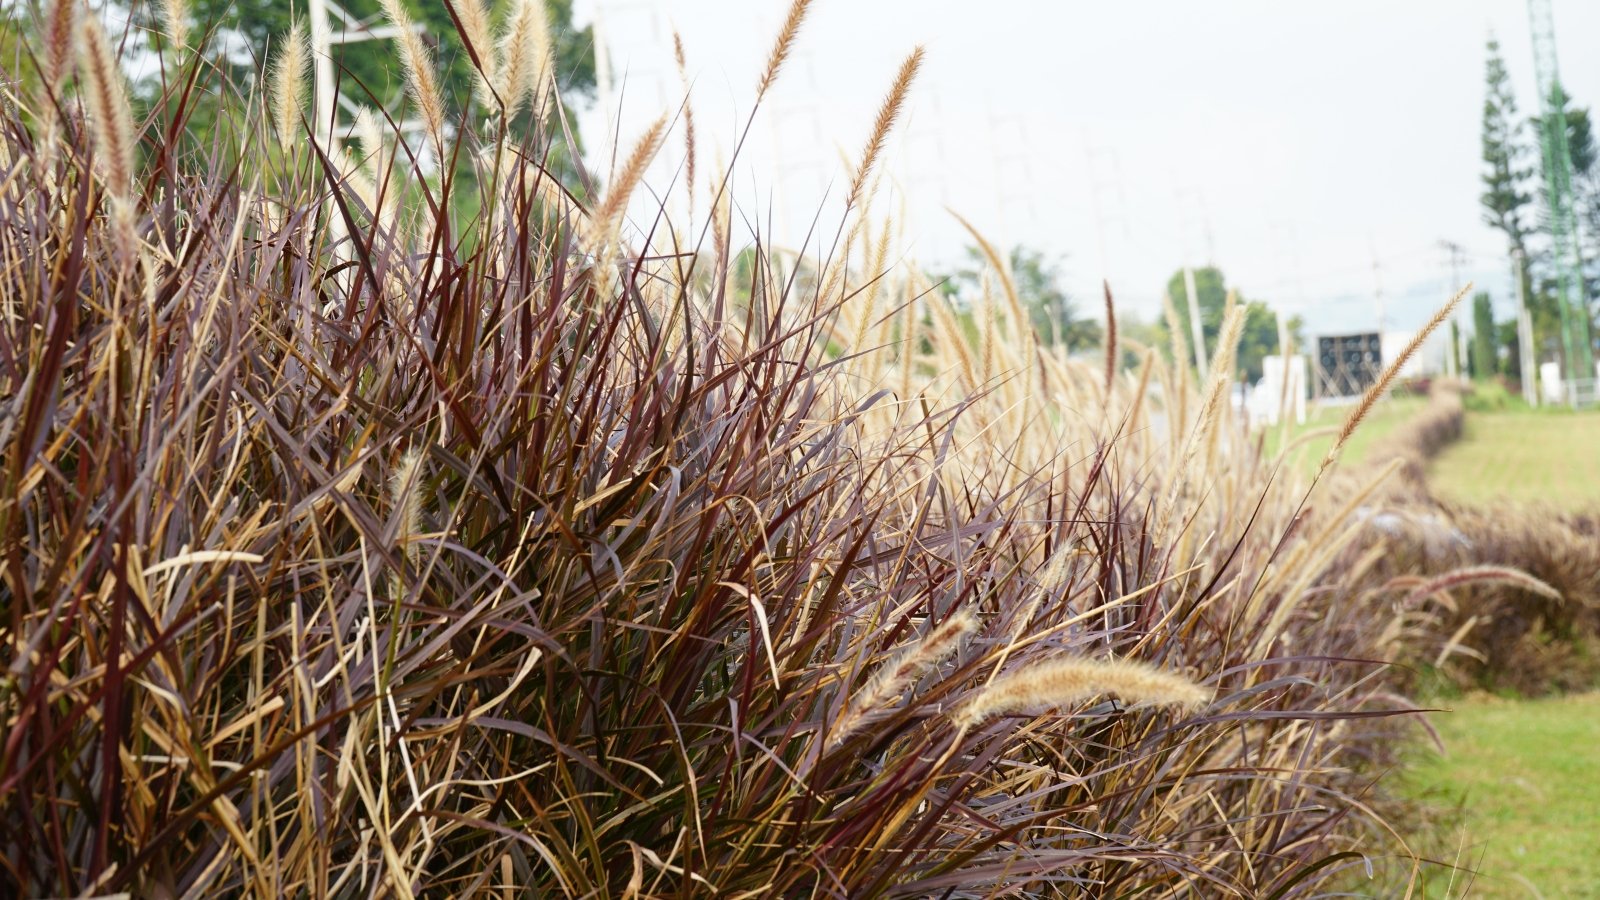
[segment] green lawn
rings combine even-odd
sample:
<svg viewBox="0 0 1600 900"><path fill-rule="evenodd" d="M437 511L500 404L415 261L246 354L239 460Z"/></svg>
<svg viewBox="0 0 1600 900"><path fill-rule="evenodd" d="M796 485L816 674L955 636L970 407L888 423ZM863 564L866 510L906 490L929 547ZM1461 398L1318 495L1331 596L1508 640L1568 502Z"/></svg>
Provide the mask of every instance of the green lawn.
<svg viewBox="0 0 1600 900"><path fill-rule="evenodd" d="M1600 898L1600 693L1535 700L1509 700L1480 696L1438 704L1455 708L1432 716L1447 750L1442 756L1431 747L1418 747L1403 777L1410 794L1434 811L1446 811L1432 847L1422 848L1479 871L1475 880L1467 873L1435 870L1427 874L1427 897L1535 898Z"/></svg>
<svg viewBox="0 0 1600 900"><path fill-rule="evenodd" d="M1431 488L1441 497L1479 505L1496 502L1546 502L1572 507L1600 505L1600 412L1528 411L1468 412L1463 439L1443 451L1432 463L1428 476Z"/></svg>
<svg viewBox="0 0 1600 900"><path fill-rule="evenodd" d="M1350 439L1342 457L1344 464L1360 462L1374 441L1420 410L1426 403L1425 398L1411 395L1389 396L1379 402ZM1309 411L1305 426L1291 425L1290 442L1297 436L1319 429L1338 429L1351 409L1350 405L1332 406L1315 405ZM1289 464L1299 471L1308 475L1314 472L1331 445L1334 435L1328 434L1307 440L1291 452ZM1268 426L1265 430L1265 449L1269 455L1275 453L1279 444L1280 428Z"/></svg>
<svg viewBox="0 0 1600 900"><path fill-rule="evenodd" d="M1600 898L1600 692L1583 695L1534 700L1481 697L1435 702L1454 709L1431 717L1447 748L1443 756L1429 746L1416 748L1401 782L1428 822L1419 831L1425 852L1479 872L1475 880L1469 874L1437 870L1428 873L1425 897ZM1526 503L1552 504L1570 508L1600 505L1600 413L1518 409L1474 410L1469 407L1463 438L1438 455L1427 470L1430 489L1438 496L1487 508Z"/></svg>

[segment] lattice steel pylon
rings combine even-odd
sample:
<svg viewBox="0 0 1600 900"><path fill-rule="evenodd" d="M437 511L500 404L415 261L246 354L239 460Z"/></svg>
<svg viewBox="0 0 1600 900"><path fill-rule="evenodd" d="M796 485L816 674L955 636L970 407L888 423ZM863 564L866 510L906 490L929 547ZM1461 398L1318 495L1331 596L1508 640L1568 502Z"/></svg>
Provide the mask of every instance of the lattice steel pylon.
<svg viewBox="0 0 1600 900"><path fill-rule="evenodd" d="M1540 133L1544 179L1558 286L1563 346L1567 359L1566 380L1590 379L1595 377L1587 299L1582 278L1582 266L1573 201L1573 176L1561 84L1558 71L1554 21L1550 0L1529 0L1528 7L1536 78L1542 110Z"/></svg>

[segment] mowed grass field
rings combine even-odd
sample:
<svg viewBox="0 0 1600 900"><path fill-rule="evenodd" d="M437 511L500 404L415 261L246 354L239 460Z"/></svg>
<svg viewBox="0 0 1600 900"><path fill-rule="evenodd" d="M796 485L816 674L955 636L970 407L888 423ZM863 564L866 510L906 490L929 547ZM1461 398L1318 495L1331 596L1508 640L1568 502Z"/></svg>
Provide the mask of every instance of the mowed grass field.
<svg viewBox="0 0 1600 900"><path fill-rule="evenodd" d="M1430 465L1429 485L1440 498L1478 505L1497 503L1546 503L1571 508L1600 506L1600 412L1530 411L1468 412L1463 439L1443 451Z"/></svg>
<svg viewBox="0 0 1600 900"><path fill-rule="evenodd" d="M1337 429L1341 426L1351 407L1347 405L1319 405L1309 408L1306 425L1291 425L1290 442L1316 431L1328 432L1307 439L1292 449L1288 464L1309 476L1314 472L1331 446ZM1399 424L1423 408L1427 402L1425 397L1407 394L1389 396L1380 401L1351 437L1342 455L1343 461L1348 464L1364 460L1371 445ZM1267 426L1264 430L1266 451L1269 455L1277 451L1281 432L1278 427Z"/></svg>
<svg viewBox="0 0 1600 900"><path fill-rule="evenodd" d="M1450 711L1431 716L1447 751L1441 755L1431 745L1419 746L1404 778L1406 786L1418 801L1433 810L1440 827L1429 850L1461 868L1476 870L1478 875L1434 869L1427 874L1427 896L1489 898L1600 898L1600 713L1600 693L1533 700L1514 700L1481 696L1437 703Z"/></svg>
<svg viewBox="0 0 1600 900"><path fill-rule="evenodd" d="M1429 747L1419 749L1405 781L1412 795L1439 822L1432 851L1479 875L1434 871L1428 875L1427 897L1538 898L1600 898L1600 751L1600 692L1590 694L1527 701L1484 696L1435 702L1450 711L1431 716L1446 746L1444 755ZM1429 487L1436 496L1480 507L1514 504L1544 504L1570 509L1600 506L1600 412L1512 410L1488 412L1468 410L1463 438L1443 451L1428 468Z"/></svg>

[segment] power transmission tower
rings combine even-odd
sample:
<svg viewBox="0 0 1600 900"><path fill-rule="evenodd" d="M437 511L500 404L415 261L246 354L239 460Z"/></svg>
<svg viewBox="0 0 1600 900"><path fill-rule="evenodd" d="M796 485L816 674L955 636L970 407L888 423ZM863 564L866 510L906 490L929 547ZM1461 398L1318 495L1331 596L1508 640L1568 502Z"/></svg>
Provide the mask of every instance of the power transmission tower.
<svg viewBox="0 0 1600 900"><path fill-rule="evenodd" d="M1564 109L1564 92L1561 87L1558 69L1553 16L1550 0L1529 0L1528 7L1536 77L1543 112L1540 133L1544 177L1559 294L1558 298L1563 344L1567 359L1565 378L1570 382L1595 378L1587 304L1584 294L1572 192L1573 177Z"/></svg>
<svg viewBox="0 0 1600 900"><path fill-rule="evenodd" d="M342 133L337 121L337 109L341 108L353 114L359 107L338 92L332 46L376 40L389 40L401 34L400 29L384 20L369 21L356 17L335 0L308 0L307 8L313 64L313 118L317 136L330 143ZM399 124L402 131L414 130L421 126L420 122L408 120ZM412 25L420 33L421 25Z"/></svg>

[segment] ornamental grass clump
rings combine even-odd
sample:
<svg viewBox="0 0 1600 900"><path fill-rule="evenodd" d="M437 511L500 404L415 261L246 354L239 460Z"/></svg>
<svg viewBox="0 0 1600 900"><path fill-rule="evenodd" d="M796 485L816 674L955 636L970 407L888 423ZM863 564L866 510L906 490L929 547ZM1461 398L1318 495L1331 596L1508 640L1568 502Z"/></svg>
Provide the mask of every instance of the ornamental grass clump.
<svg viewBox="0 0 1600 900"><path fill-rule="evenodd" d="M1342 558L1356 532L1285 481L1220 397L1224 372L1198 397L1185 370L1150 352L1130 371L1070 357L1032 332L1001 256L991 251L980 346L915 265L898 265L893 229L867 216L879 159L921 57L908 60L850 178L856 196L834 246L774 244L724 190L737 157L692 191L705 218L686 220L636 187L683 119L652 126L604 187L549 166L566 133L515 106L560 106L540 75L545 46L493 11L436 52L498 52L462 111L439 91L428 47L400 33L409 108L361 118L356 153L296 104L304 62L291 37L266 98L225 80L194 29L159 102L132 109L100 42L65 62L49 47L39 93L1 97L0 298L0 895L535 897L1301 896L1332 889L1407 851L1371 811L1397 717L1413 710L1386 685L1388 594ZM802 34L806 2L795 3L752 95L764 95ZM192 99L208 92L230 100L211 134L198 134ZM424 151L483 168L470 178L433 166ZM44 33L90 11L50 3ZM392 124L420 115L421 140Z"/></svg>

